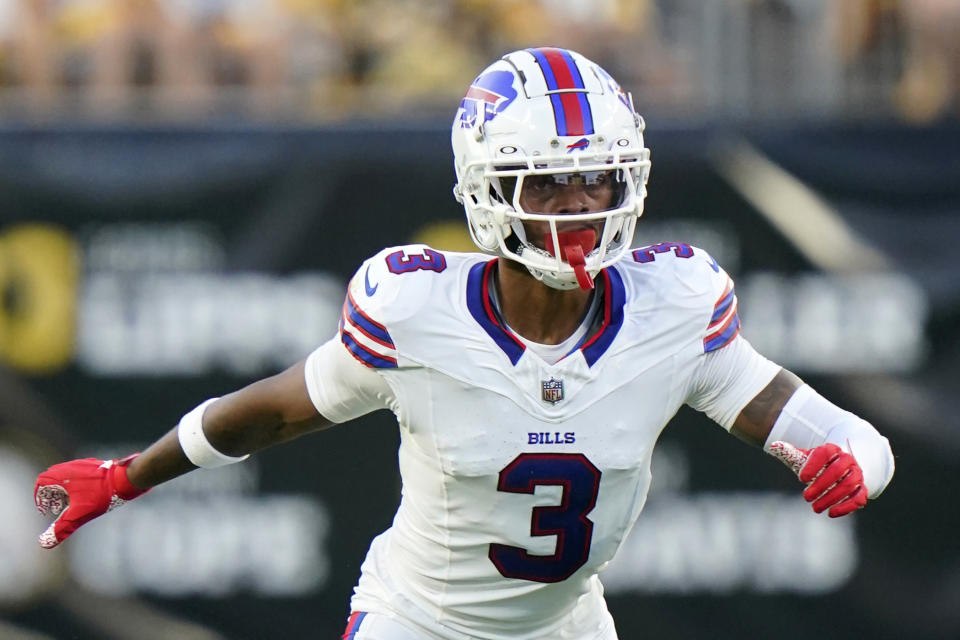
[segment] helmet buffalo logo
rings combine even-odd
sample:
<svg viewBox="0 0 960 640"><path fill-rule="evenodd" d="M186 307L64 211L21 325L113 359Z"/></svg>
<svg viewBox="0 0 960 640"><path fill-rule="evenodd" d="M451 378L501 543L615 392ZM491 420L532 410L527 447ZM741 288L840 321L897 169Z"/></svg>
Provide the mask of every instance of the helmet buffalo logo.
<svg viewBox="0 0 960 640"><path fill-rule="evenodd" d="M597 67L598 72L605 80L608 87L613 94L617 96L621 103L630 108L630 102L627 95L616 81L611 75L601 68Z"/></svg>
<svg viewBox="0 0 960 640"><path fill-rule="evenodd" d="M491 120L513 102L517 95L517 91L513 88L514 76L512 72L504 70L495 70L483 74L474 81L467 92L459 107L457 118L460 128L470 128L476 125L478 117L482 118L481 123Z"/></svg>
<svg viewBox="0 0 960 640"><path fill-rule="evenodd" d="M567 144L568 153L571 153L575 150L579 150L587 148L589 145L589 140L584 137L568 145Z"/></svg>

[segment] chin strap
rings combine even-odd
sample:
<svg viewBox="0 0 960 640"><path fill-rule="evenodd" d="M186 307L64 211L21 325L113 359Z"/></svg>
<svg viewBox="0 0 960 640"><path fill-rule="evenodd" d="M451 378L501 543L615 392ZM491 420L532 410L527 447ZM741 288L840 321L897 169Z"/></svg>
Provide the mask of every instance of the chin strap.
<svg viewBox="0 0 960 640"><path fill-rule="evenodd" d="M578 231L557 232L557 240L565 260L573 269L580 288L584 290L590 290L594 288L594 283L586 268L585 254L594 249L596 242L596 232L592 229L586 229ZM544 244L550 254L555 256L552 234L547 233Z"/></svg>

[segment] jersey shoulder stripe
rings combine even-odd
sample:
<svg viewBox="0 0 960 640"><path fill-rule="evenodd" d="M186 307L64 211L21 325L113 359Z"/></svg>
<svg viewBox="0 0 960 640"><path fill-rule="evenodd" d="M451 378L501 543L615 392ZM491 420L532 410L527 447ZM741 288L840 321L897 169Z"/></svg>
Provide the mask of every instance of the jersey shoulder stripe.
<svg viewBox="0 0 960 640"><path fill-rule="evenodd" d="M481 255L437 251L425 245L416 244L385 248L362 263L348 285L340 321L340 340L351 355L368 367L378 369L398 369L417 363L422 344L452 331L450 317L454 308L462 270L478 263L483 266L489 258Z"/></svg>
<svg viewBox="0 0 960 640"><path fill-rule="evenodd" d="M737 301L732 280L727 276L723 292L715 304L712 316L707 328L707 334L703 340L705 354L722 348L728 344L739 334L740 326L740 321L737 309Z"/></svg>
<svg viewBox="0 0 960 640"><path fill-rule="evenodd" d="M374 320L358 306L351 292L348 290L344 305L344 321L348 323L360 331L366 336L375 342L390 349L396 348L386 327Z"/></svg>
<svg viewBox="0 0 960 640"><path fill-rule="evenodd" d="M369 317L357 304L350 290L348 289L339 326L341 341L350 353L363 364L372 368L397 368L396 348L386 327Z"/></svg>
<svg viewBox="0 0 960 640"><path fill-rule="evenodd" d="M628 287L638 300L655 299L650 303L667 317L669 310L676 313L671 322L678 323L685 317L690 323L689 330L694 332L703 354L726 347L739 334L741 325L733 281L708 252L688 244L675 242L662 242L635 250L631 253L632 261L626 260L624 273L629 281Z"/></svg>
<svg viewBox="0 0 960 640"><path fill-rule="evenodd" d="M353 612L348 619L347 626L342 636L342 640L354 640L359 632L361 624L367 614L366 612Z"/></svg>
<svg viewBox="0 0 960 640"><path fill-rule="evenodd" d="M715 304L714 309L708 329L711 329L721 322L732 306L736 307L736 302L732 280L728 277L725 284L723 292Z"/></svg>

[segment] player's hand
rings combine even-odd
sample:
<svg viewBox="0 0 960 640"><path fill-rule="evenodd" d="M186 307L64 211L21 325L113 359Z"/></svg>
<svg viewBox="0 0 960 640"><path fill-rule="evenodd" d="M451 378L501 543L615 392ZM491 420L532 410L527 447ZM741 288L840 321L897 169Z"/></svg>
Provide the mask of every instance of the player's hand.
<svg viewBox="0 0 960 640"><path fill-rule="evenodd" d="M840 517L863 507L867 501L867 490L863 483L863 475L860 467L853 456L832 443L828 443L810 450L800 449L786 442L778 441L770 445L770 453L790 467L807 486L803 494L805 499L811 503L815 512L820 513L829 508L828 516L833 517Z"/></svg>
<svg viewBox="0 0 960 640"><path fill-rule="evenodd" d="M80 526L101 515L147 492L134 487L127 477L127 466L139 453L121 459L105 461L93 458L80 459L54 465L38 476L35 485L34 496L36 505L41 514L53 514L58 518L38 537L39 545L48 549L55 547L66 539Z"/></svg>

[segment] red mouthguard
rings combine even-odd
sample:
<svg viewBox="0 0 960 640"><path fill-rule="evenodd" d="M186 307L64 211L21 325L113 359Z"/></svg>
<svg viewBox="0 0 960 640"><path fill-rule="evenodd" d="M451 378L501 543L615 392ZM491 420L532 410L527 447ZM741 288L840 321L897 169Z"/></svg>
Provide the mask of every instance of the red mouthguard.
<svg viewBox="0 0 960 640"><path fill-rule="evenodd" d="M557 240L565 260L574 270L580 289L589 290L594 288L594 282L586 270L585 254L592 250L596 243L596 232L592 229L584 229L579 231L557 232ZM551 255L555 255L552 235L547 233L544 244Z"/></svg>

